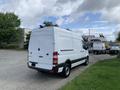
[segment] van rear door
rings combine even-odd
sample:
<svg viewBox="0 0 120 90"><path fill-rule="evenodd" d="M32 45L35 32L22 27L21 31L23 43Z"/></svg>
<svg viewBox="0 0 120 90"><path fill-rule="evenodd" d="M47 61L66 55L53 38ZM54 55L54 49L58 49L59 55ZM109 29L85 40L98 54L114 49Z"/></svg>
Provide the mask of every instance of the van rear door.
<svg viewBox="0 0 120 90"><path fill-rule="evenodd" d="M35 62L39 64L38 65L37 67L45 69L52 69L53 61L53 57L54 45L53 38L54 40L53 34L53 30L40 30L42 31L37 31L32 33L30 41L29 52L30 55L28 56L32 59L30 59L31 62Z"/></svg>
<svg viewBox="0 0 120 90"><path fill-rule="evenodd" d="M43 36L41 35L39 38L38 43L39 41L38 46L39 51L38 49L39 60L38 58L39 61L37 62L44 64L52 64L53 54L53 44L54 44L52 39L51 36L47 35Z"/></svg>

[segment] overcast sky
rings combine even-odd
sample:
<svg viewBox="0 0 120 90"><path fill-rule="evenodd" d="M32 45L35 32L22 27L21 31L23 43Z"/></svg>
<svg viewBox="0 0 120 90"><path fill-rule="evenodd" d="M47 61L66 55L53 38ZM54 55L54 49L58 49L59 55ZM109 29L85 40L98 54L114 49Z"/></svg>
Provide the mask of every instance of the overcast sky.
<svg viewBox="0 0 120 90"><path fill-rule="evenodd" d="M60 27L73 29L74 30L81 30L85 33L88 33L88 29L92 30L91 31L91 34L95 34L102 33L106 36L108 40L114 40L115 34L115 32L120 30L120 0L0 0L0 12L13 12L18 15L22 22L22 23L21 27L28 28L34 28L38 27L38 25L42 24L43 21L51 21L60 25Z"/></svg>

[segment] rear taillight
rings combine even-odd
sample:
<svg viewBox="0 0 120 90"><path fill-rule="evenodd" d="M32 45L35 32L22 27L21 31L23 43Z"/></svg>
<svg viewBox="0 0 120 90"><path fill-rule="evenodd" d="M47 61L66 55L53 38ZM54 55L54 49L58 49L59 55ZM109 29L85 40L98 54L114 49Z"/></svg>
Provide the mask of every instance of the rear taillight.
<svg viewBox="0 0 120 90"><path fill-rule="evenodd" d="M58 52L53 52L53 65L57 65L58 63Z"/></svg>

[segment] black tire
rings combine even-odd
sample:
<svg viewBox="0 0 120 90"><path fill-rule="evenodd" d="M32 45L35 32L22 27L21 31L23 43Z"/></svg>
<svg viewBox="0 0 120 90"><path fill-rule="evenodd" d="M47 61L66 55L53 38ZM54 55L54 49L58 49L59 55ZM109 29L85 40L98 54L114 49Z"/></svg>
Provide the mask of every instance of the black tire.
<svg viewBox="0 0 120 90"><path fill-rule="evenodd" d="M62 73L62 75L65 79L66 78L70 75L71 71L71 68L69 64L67 62L64 66Z"/></svg>
<svg viewBox="0 0 120 90"><path fill-rule="evenodd" d="M87 57L85 63L82 64L86 66L89 64L89 57Z"/></svg>

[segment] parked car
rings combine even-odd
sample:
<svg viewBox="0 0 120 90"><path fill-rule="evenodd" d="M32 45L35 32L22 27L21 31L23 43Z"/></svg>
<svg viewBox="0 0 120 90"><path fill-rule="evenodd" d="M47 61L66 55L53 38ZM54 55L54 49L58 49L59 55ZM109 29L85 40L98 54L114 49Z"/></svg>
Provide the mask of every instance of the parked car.
<svg viewBox="0 0 120 90"><path fill-rule="evenodd" d="M72 68L78 65L82 64L86 65L90 62L89 61L88 47L83 44L82 40L82 36L78 35L78 34L71 31L65 30L67 29L63 29L56 27L45 27L40 29L34 30L32 31L29 44L28 55L28 67L34 69L35 69L42 72L43 71L55 73L63 73L61 74L65 77L68 77L70 75L71 69Z"/></svg>
<svg viewBox="0 0 120 90"><path fill-rule="evenodd" d="M118 45L112 45L110 48L110 49L109 53L112 54L113 54L117 55L120 51L120 46Z"/></svg>

